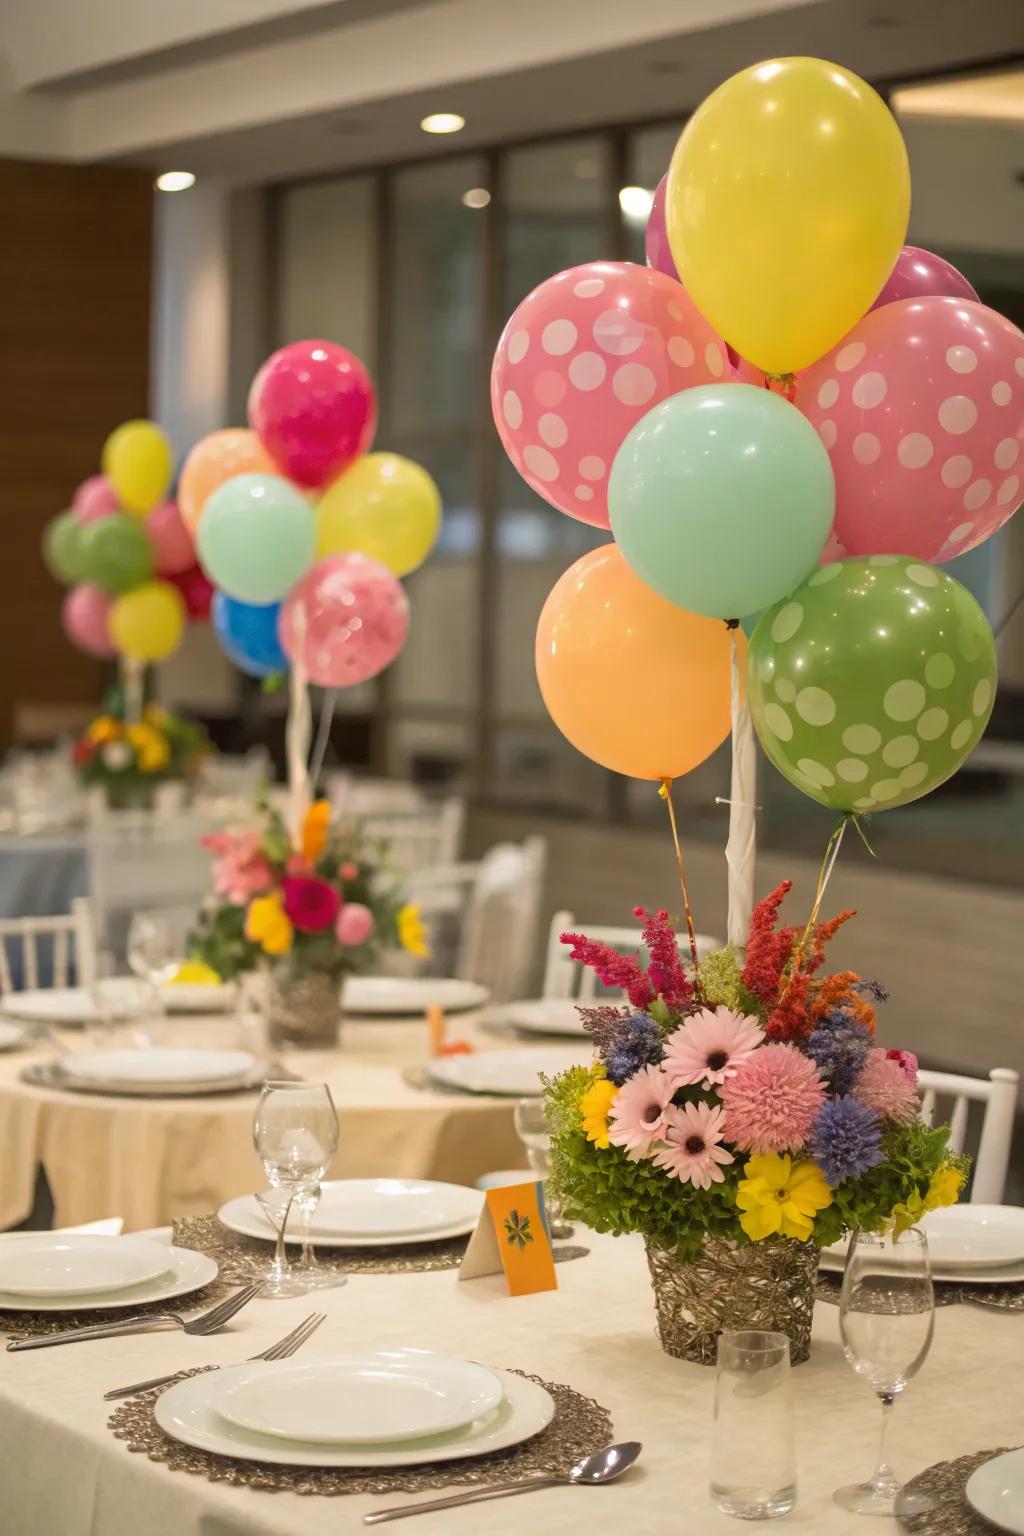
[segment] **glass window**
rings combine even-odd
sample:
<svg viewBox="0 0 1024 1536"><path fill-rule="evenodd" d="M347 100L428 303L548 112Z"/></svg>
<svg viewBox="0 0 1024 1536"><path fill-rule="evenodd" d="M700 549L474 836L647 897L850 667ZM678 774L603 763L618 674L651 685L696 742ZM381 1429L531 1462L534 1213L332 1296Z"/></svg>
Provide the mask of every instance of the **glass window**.
<svg viewBox="0 0 1024 1536"><path fill-rule="evenodd" d="M290 188L282 195L280 209L276 330L275 345L306 338L326 338L353 351L373 372L375 367L374 275L376 270L374 180L368 176L319 182Z"/></svg>
<svg viewBox="0 0 1024 1536"><path fill-rule="evenodd" d="M661 178L667 170L682 126L664 125L638 131L630 136L627 159L629 178L629 188L620 190L619 202L628 259L640 263L645 261L644 238L651 200Z"/></svg>

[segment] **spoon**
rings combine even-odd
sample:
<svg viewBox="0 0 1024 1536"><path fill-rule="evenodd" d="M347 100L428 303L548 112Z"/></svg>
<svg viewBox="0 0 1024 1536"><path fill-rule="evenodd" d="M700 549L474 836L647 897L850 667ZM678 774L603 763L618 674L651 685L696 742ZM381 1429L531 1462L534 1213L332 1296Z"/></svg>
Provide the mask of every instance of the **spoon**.
<svg viewBox="0 0 1024 1536"><path fill-rule="evenodd" d="M623 1442L610 1445L580 1460L567 1475L552 1475L542 1474L485 1489L472 1489L466 1492L421 1503L406 1504L364 1515L364 1525L373 1525L421 1513L439 1511L474 1502L499 1498L547 1487L563 1485L599 1485L616 1479L634 1464L642 1450L641 1442Z"/></svg>

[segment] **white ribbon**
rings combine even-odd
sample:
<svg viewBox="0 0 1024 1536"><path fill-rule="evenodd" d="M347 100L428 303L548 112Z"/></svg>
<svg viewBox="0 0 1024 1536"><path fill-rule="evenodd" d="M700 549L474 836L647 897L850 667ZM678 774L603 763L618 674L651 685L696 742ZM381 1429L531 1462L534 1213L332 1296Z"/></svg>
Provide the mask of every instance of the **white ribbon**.
<svg viewBox="0 0 1024 1536"><path fill-rule="evenodd" d="M311 802L310 783L308 768L312 735L312 716L307 673L300 659L303 654L305 614L300 602L295 617L297 630L294 660L290 671L289 706L286 728L286 757L289 792L289 828L296 848L300 843L303 823Z"/></svg>
<svg viewBox="0 0 1024 1536"><path fill-rule="evenodd" d="M756 851L756 826L755 822L757 779L756 746L749 708L743 687L735 630L731 630L731 681L732 749L729 832L726 853L728 872L728 942L741 950L746 944L754 898Z"/></svg>

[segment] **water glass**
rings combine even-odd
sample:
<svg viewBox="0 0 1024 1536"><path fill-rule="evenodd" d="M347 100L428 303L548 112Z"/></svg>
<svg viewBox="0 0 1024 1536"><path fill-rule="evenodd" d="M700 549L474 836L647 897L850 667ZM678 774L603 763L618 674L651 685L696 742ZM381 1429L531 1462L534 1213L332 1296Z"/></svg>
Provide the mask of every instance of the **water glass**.
<svg viewBox="0 0 1024 1536"><path fill-rule="evenodd" d="M146 978L155 986L161 985L173 975L182 955L182 949L170 915L160 911L139 911L133 914L129 925L127 941L127 959L129 968L135 975Z"/></svg>
<svg viewBox="0 0 1024 1536"><path fill-rule="evenodd" d="M112 953L104 951L96 956L94 979L89 990L95 1018L87 1027L87 1035L94 1047L99 1049L121 1046L145 1048L155 1045L163 1015L162 1002L158 990L149 980L123 971Z"/></svg>
<svg viewBox="0 0 1024 1536"><path fill-rule="evenodd" d="M300 1294L307 1288L288 1262L285 1245L285 1233L292 1206L310 1198L312 1191L318 1189L338 1145L339 1136L337 1115L328 1085L300 1080L269 1080L264 1085L253 1118L253 1143L275 1195L271 1199L257 1198L276 1232L275 1257L268 1270L262 1296L285 1297Z"/></svg>
<svg viewBox="0 0 1024 1536"><path fill-rule="evenodd" d="M528 1165L545 1183L544 1200L548 1218L550 1234L553 1239L564 1239L573 1237L574 1229L562 1219L560 1206L551 1192L550 1177L552 1169L551 1146L551 1133L544 1099L535 1097L517 1100L514 1112L515 1129L526 1150Z"/></svg>
<svg viewBox="0 0 1024 1536"><path fill-rule="evenodd" d="M787 1514L796 1501L796 1479L793 1412L790 1375L790 1342L786 1335L775 1331L746 1330L721 1333L718 1344L710 1477L711 1499L722 1512L744 1519L766 1519Z"/></svg>

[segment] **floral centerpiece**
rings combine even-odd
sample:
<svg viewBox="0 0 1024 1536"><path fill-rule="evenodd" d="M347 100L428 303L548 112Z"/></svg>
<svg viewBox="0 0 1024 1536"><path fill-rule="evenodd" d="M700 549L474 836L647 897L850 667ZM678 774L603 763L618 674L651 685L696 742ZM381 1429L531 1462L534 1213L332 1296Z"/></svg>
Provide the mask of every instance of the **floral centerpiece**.
<svg viewBox="0 0 1024 1536"><path fill-rule="evenodd" d="M72 759L82 784L102 787L111 806L145 805L151 801L154 788L160 783L193 781L203 761L214 749L202 725L154 705L147 705L136 722L130 723L112 713L102 714L92 721L72 749Z"/></svg>
<svg viewBox="0 0 1024 1536"><path fill-rule="evenodd" d="M683 966L667 914L638 908L649 964L573 933L561 936L575 958L593 968L604 985L625 992L629 1006L592 1006L580 1010L597 1051L593 1066L573 1068L547 1083L556 1194L568 1215L608 1233L641 1232L646 1240L663 1345L670 1353L713 1362L717 1335L724 1327L772 1327L790 1334L794 1361L807 1358L818 1251L852 1229L899 1232L935 1207L955 1202L966 1178L967 1160L947 1149L948 1128L932 1129L920 1121L916 1057L875 1044L876 1007L888 994L850 970L821 975L826 943L853 912L806 928L776 927L788 880L755 907L744 957L730 947L711 953L693 973Z"/></svg>
<svg viewBox="0 0 1024 1536"><path fill-rule="evenodd" d="M257 969L267 972L269 987L269 1019L274 1043L300 1045L335 1044L341 1020L341 986L347 974L370 968L385 950L401 947L418 957L428 954L418 908L401 900L397 880L388 871L383 846L371 846L356 827L332 819L329 802L317 801L306 812L298 838L293 841L281 816L267 805L259 807L256 826L210 835L203 841L213 854L213 895L205 902L189 946L189 957L208 966L224 981Z"/></svg>

